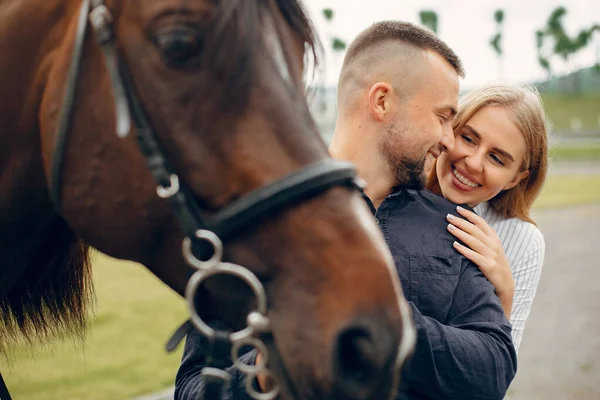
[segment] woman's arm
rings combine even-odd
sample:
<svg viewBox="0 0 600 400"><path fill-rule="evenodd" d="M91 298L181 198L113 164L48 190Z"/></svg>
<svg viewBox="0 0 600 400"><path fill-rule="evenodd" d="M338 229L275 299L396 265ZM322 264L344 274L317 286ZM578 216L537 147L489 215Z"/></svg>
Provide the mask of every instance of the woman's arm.
<svg viewBox="0 0 600 400"><path fill-rule="evenodd" d="M540 281L545 251L545 243L542 233L532 226L532 230L527 238L526 250L514 262L512 266L515 283L515 293L511 318L513 342L517 351L518 351L527 319Z"/></svg>
<svg viewBox="0 0 600 400"><path fill-rule="evenodd" d="M475 213L458 206L457 210L466 220L457 217L450 214L447 216L449 232L466 245L462 245L458 241L454 241L454 248L478 266L485 276L493 285L503 307L506 317L510 319L515 291L515 282L501 242L494 229L489 226L486 221Z"/></svg>

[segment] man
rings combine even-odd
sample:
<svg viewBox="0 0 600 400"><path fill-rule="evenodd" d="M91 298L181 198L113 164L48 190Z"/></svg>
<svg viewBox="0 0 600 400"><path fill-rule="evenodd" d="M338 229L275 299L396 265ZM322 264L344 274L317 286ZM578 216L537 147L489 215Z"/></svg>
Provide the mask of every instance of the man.
<svg viewBox="0 0 600 400"><path fill-rule="evenodd" d="M459 85L459 76L463 76L460 60L448 46L428 31L407 23L388 21L375 24L360 34L348 49L341 72L338 88L338 118L330 149L334 157L355 162L360 176L367 181L365 196L393 254L405 294L412 308L418 336L415 352L403 371L398 399L502 399L516 371L516 355L511 340L509 324L493 288L476 266L453 249L453 236L446 231L446 214L455 212L455 205L422 189L430 162L454 142L451 122L456 113ZM197 374L202 354L197 334L190 334L176 382L176 399L190 399L201 383ZM254 354L250 353L247 358L254 362ZM235 371L233 380L240 379ZM232 392L239 390L234 383Z"/></svg>
<svg viewBox="0 0 600 400"><path fill-rule="evenodd" d="M455 205L426 191L422 191L431 162L447 147L453 146L452 120L456 112L459 86L458 76L462 74L461 63L452 50L429 32L406 23L382 22L369 28L357 37L347 51L338 86L338 118L330 149L333 157L349 160L356 164L360 175L368 183L365 193L394 257L405 294L412 308L418 336L414 355L404 370L400 398L484 399L499 399L503 397L516 371L516 357L510 336L510 326L492 286L476 266L452 249L453 236L447 232L446 214L455 212Z"/></svg>

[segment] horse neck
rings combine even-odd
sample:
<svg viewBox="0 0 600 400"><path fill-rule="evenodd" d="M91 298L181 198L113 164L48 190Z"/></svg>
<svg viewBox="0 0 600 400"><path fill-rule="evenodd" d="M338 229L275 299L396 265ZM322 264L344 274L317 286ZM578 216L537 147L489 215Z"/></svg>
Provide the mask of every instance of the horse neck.
<svg viewBox="0 0 600 400"><path fill-rule="evenodd" d="M71 34L78 8L78 0L3 0L0 4L0 53L11 57L0 57L0 161L0 252L3 261L0 265L0 339L0 354L6 351L9 341L20 333L26 336L51 336L67 327L72 331L81 331L88 297L89 277L87 265L87 248L82 245L72 231L57 215L49 198L41 151L39 112L47 79L57 49L72 42Z"/></svg>
<svg viewBox="0 0 600 400"><path fill-rule="evenodd" d="M49 73L58 50L61 46L73 42L68 32L74 29L79 0L4 0L0 5L0 54L8 54L12 56L0 58L0 143L4 144L0 148L0 222L3 217L3 213L17 205L24 196L24 191L28 191L29 196L48 197L42 161L39 122L40 108ZM48 206L49 198L45 202L40 199L34 202L36 210L43 206ZM19 184L27 181L27 185Z"/></svg>
<svg viewBox="0 0 600 400"><path fill-rule="evenodd" d="M73 27L79 6L80 0L4 0L0 6L0 54L10 54L10 57L3 57L0 61L0 93L4 94L0 100L0 119L3 123L0 133L0 142L5 143L9 140L8 136L14 138L23 136L25 131L31 131L37 120L37 113L46 79L56 49L68 41L72 42L72 35L67 34ZM19 135L14 134L18 128Z"/></svg>

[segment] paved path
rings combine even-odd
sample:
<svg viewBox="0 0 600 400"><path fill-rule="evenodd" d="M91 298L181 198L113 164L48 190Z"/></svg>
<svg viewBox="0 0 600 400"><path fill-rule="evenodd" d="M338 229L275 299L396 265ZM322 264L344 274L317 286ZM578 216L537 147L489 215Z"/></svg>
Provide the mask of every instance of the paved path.
<svg viewBox="0 0 600 400"><path fill-rule="evenodd" d="M519 354L519 372L509 391L508 400L544 400L548 399L575 400L600 399L600 204L577 208L549 210L537 214L536 218L546 241L546 253L544 267L539 287L525 331Z"/></svg>
<svg viewBox="0 0 600 400"><path fill-rule="evenodd" d="M596 161L564 161L560 162L551 162L549 166L549 174L554 175L600 175L600 162Z"/></svg>
<svg viewBox="0 0 600 400"><path fill-rule="evenodd" d="M174 388L170 388L163 391L152 394L151 394L133 399L134 400L173 400L173 398Z"/></svg>

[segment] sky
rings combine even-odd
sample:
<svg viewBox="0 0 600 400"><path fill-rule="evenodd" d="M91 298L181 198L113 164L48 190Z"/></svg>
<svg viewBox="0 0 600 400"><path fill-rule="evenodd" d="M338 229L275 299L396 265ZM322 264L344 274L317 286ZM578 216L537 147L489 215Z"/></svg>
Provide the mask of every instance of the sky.
<svg viewBox="0 0 600 400"><path fill-rule="evenodd" d="M332 52L327 38L336 35L348 43L363 29L380 20L393 19L419 23L419 10L430 9L437 12L439 21L438 35L457 52L465 67L466 77L460 85L466 89L489 83L498 82L521 84L543 79L547 76L537 61L535 35L537 29L544 27L550 14L557 6L564 5L568 10L563 20L566 30L571 36L595 23L600 23L600 0L571 0L562 2L551 0L303 0L327 52L325 60L326 73L320 79L328 85L335 85L344 55ZM556 59L553 65L557 73L569 72L578 67L589 66L600 60L600 34L597 33L588 49L568 64ZM501 7L505 12L504 35L504 50L503 75L499 74L498 59L488 43L495 32L494 11ZM332 8L335 13L333 22L327 22L320 11L327 7Z"/></svg>

